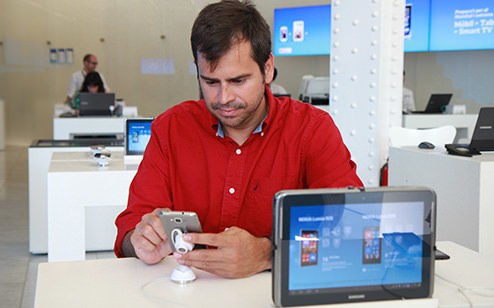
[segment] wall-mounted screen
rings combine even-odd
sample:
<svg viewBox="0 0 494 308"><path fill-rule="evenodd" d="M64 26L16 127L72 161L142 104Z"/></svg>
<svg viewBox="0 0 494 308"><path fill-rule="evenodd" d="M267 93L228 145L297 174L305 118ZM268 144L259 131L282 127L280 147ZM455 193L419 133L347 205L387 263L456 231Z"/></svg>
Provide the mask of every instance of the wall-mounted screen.
<svg viewBox="0 0 494 308"><path fill-rule="evenodd" d="M298 56L321 55L329 55L330 49L330 24L331 16L330 5L321 5L317 6L296 7L288 8L274 9L274 33L273 38L274 42L273 47L275 56Z"/></svg>
<svg viewBox="0 0 494 308"><path fill-rule="evenodd" d="M405 37L404 44L404 52L424 52L428 51L429 43L429 24L430 4L430 0L408 0L406 3L405 13L404 36Z"/></svg>
<svg viewBox="0 0 494 308"><path fill-rule="evenodd" d="M494 49L494 1L490 0L449 0L445 1L431 0L431 15L430 38L430 51L444 51L461 50L484 49Z"/></svg>
<svg viewBox="0 0 494 308"><path fill-rule="evenodd" d="M494 49L494 0L407 0L404 13L404 52L416 52ZM326 5L284 8L274 9L274 55L281 56L329 55L331 35L331 5Z"/></svg>

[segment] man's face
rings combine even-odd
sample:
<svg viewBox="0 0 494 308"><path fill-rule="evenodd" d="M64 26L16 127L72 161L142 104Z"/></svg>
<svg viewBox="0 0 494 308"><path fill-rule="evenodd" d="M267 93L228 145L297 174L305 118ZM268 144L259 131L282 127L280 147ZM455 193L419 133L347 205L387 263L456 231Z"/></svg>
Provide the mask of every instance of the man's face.
<svg viewBox="0 0 494 308"><path fill-rule="evenodd" d="M92 72L96 70L98 63L97 59L95 56L91 56L88 61L84 61L84 70L87 72Z"/></svg>
<svg viewBox="0 0 494 308"><path fill-rule="evenodd" d="M263 76L258 65L251 57L251 46L250 42L239 42L233 46L225 55L220 58L214 70L213 71L210 65L199 52L197 62L199 77L199 82L206 105L210 112L228 129L233 129L240 130L248 128L255 128L262 120L265 114L266 108L266 103L264 95L265 89L265 84L271 82L274 68L272 55L265 65L265 75Z"/></svg>

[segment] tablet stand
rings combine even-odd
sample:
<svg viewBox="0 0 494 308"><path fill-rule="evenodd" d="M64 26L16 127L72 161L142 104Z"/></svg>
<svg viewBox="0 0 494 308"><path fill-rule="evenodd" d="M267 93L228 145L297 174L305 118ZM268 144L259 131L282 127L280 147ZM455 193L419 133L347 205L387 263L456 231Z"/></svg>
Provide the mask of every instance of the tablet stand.
<svg viewBox="0 0 494 308"><path fill-rule="evenodd" d="M190 283L196 280L196 276L191 267L184 265L178 265L173 271L171 275L170 274L170 279L174 282L181 284L185 284ZM184 241L183 238L184 233L179 229L174 229L171 234L172 234L172 242L174 246L176 251L182 254L184 254L193 249L194 245L190 243Z"/></svg>

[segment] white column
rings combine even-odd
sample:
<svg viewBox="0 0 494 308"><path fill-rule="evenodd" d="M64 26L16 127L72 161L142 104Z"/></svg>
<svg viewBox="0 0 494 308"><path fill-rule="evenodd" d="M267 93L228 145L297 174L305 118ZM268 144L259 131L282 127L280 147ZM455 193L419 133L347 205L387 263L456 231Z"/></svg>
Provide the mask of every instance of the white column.
<svg viewBox="0 0 494 308"><path fill-rule="evenodd" d="M345 142L358 166L357 172L366 187L379 186L379 171L388 156L388 130L390 125L401 125L402 81L403 62L404 16L405 0L332 0L332 28L330 72L330 112L338 126Z"/></svg>

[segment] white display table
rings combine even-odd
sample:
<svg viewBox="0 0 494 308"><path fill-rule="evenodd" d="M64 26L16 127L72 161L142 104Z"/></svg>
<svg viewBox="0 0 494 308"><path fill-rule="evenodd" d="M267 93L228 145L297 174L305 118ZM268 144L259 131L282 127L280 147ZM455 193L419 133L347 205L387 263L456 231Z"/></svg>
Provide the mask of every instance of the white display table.
<svg viewBox="0 0 494 308"><path fill-rule="evenodd" d="M108 139L110 136L122 139L124 138L125 128L125 122L126 118L120 117L74 117L72 118L53 118L53 138L57 140L64 139L62 140L73 139L80 137L97 136L107 136Z"/></svg>
<svg viewBox="0 0 494 308"><path fill-rule="evenodd" d="M53 152L85 152L89 153L90 149L89 144L107 144L107 149L113 152L124 152L123 141L113 140L108 140L104 143L103 140L98 140L91 143L90 140L35 140L30 146L28 150L29 180L29 251L34 254L44 254L48 252L48 238L47 197L48 189L47 176ZM97 225L90 223L93 221L97 221L102 214L100 213L95 213L95 217L90 216L93 214L91 211L86 218L88 225L89 236L86 237L86 250L90 251L101 250L100 237L94 232L90 229L98 229ZM94 238L90 235L96 234ZM122 144L117 147L116 144Z"/></svg>
<svg viewBox="0 0 494 308"><path fill-rule="evenodd" d="M97 217L96 213L101 213L99 221L92 221L90 223L99 227L90 229L98 233L90 235L100 239L100 250L111 250L116 236L115 217L126 207L129 186L137 170L137 165L124 164L123 157L123 152L112 153L112 158L108 167L99 167L96 160L91 159L88 152L53 153L48 173L48 258L49 262L57 261L84 260L86 248L86 217L90 212L92 217Z"/></svg>
<svg viewBox="0 0 494 308"><path fill-rule="evenodd" d="M403 116L403 127L410 128L424 129L437 127L447 125L451 125L457 128L457 135L455 139L455 143L461 142L462 143L469 143L471 139L474 130L478 115L476 114L409 114Z"/></svg>
<svg viewBox="0 0 494 308"><path fill-rule="evenodd" d="M469 248L494 257L494 242L492 238L494 231L494 152L472 157L463 157L448 155L443 147L432 150L420 149L416 147L409 147L397 148L391 147L389 159L389 186L425 186L434 190L437 195L437 240L450 240Z"/></svg>
<svg viewBox="0 0 494 308"><path fill-rule="evenodd" d="M60 140L65 140L91 136L96 136L105 138L114 137L122 139L124 138L125 130L125 124L126 118L138 117L137 108L136 106L123 106L123 117L104 117L106 116L94 117L89 116L81 117L60 117L61 114L71 110L68 106L59 104L54 106L53 131L53 139Z"/></svg>
<svg viewBox="0 0 494 308"><path fill-rule="evenodd" d="M226 279L195 269L197 280L189 285L180 285L170 281L169 276L176 264L173 258L169 257L157 265L147 265L135 258L52 263L43 263L39 265L35 298L35 307L186 307L225 307L246 308L259 307L266 308L273 307L271 296L271 273L264 272L245 279ZM494 297L481 296L482 288L492 288L494 273L494 259L481 256L477 253L451 242L439 242L438 247L450 255L452 259L436 262L436 276L434 281L433 306L457 308L469 307L494 307ZM312 306L314 307L347 308L378 307L390 308L399 307L431 307L431 302L420 300L406 300L344 305ZM468 299L458 291L460 287ZM473 304L470 306L468 300Z"/></svg>

